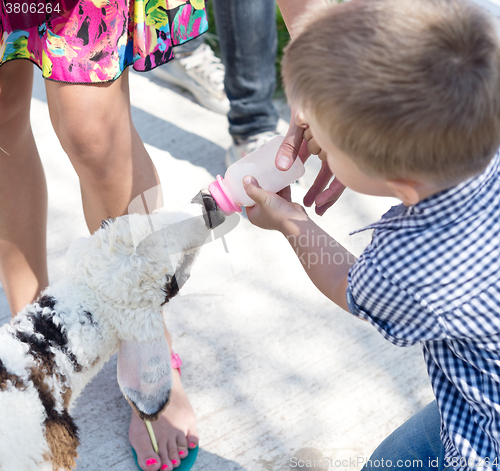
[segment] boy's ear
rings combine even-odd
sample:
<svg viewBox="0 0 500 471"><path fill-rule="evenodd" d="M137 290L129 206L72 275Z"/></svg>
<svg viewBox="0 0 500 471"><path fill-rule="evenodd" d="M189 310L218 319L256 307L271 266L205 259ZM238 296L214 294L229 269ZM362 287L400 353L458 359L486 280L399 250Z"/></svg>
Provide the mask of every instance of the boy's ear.
<svg viewBox="0 0 500 471"><path fill-rule="evenodd" d="M308 123L307 122L304 114L302 110L299 110L296 115L295 118L295 124L299 127L304 128L308 127Z"/></svg>
<svg viewBox="0 0 500 471"><path fill-rule="evenodd" d="M408 206L417 204L421 199L418 189L422 185L417 181L406 179L398 179L396 180L387 180L386 183L393 192L395 197L401 200L404 204Z"/></svg>

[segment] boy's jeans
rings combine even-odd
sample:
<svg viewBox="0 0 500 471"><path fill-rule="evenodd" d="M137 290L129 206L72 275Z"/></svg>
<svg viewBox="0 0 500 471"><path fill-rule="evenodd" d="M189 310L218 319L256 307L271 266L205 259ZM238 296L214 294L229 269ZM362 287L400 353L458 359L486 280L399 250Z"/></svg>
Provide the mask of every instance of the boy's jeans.
<svg viewBox="0 0 500 471"><path fill-rule="evenodd" d="M437 404L433 401L401 426L382 442L372 455L367 464L363 467L363 471L381 471L386 470L403 471L407 469L431 471L441 471L453 469L445 466L444 453L444 447L440 438L440 417Z"/></svg>
<svg viewBox="0 0 500 471"><path fill-rule="evenodd" d="M214 13L222 59L225 67L225 89L231 106L228 116L230 133L233 137L244 138L268 131L275 131L278 120L278 114L272 102L276 81L275 66L277 47L276 12L276 0L213 0ZM193 52L203 41L203 35L177 48L178 52Z"/></svg>

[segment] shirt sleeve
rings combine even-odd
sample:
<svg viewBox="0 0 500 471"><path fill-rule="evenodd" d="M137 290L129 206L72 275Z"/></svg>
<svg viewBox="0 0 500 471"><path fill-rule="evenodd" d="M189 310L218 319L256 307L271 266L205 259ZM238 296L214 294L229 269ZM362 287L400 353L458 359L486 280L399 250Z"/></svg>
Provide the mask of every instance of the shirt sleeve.
<svg viewBox="0 0 500 471"><path fill-rule="evenodd" d="M372 259L369 250L362 255L351 269L348 276L348 288L346 294L348 307L352 314L371 323L390 342L398 346L410 346L422 341L441 340L446 338L441 319L419 300L417 295L408 291L393 280L384 275Z"/></svg>

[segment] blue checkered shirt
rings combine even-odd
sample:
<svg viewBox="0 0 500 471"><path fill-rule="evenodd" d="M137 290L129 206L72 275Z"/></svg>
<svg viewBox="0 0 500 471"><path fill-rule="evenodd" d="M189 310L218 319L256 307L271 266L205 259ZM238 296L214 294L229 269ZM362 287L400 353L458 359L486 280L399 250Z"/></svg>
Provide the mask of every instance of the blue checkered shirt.
<svg viewBox="0 0 500 471"><path fill-rule="evenodd" d="M500 157L498 153L483 173L441 193L432 196L413 206L396 205L376 223L364 228L374 230L372 241L350 271L348 279L347 301L351 312L374 325L387 340L398 346L408 346L421 342L429 375L441 416L441 436L445 449L445 462L458 470L467 470L489 462L500 465L500 164Z"/></svg>

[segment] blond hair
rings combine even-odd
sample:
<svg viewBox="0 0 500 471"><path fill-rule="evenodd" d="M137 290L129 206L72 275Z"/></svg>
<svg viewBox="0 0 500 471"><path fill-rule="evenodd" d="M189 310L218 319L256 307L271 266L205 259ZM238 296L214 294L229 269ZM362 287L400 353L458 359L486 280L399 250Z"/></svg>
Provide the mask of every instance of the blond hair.
<svg viewBox="0 0 500 471"><path fill-rule="evenodd" d="M464 0L354 0L316 13L296 39L287 47L283 63L283 74L287 95L290 101L311 112L335 145L350 156L361 169L386 178L401 178L418 175L439 183L461 181L480 172L485 168L500 145L500 49L494 26L486 12Z"/></svg>

